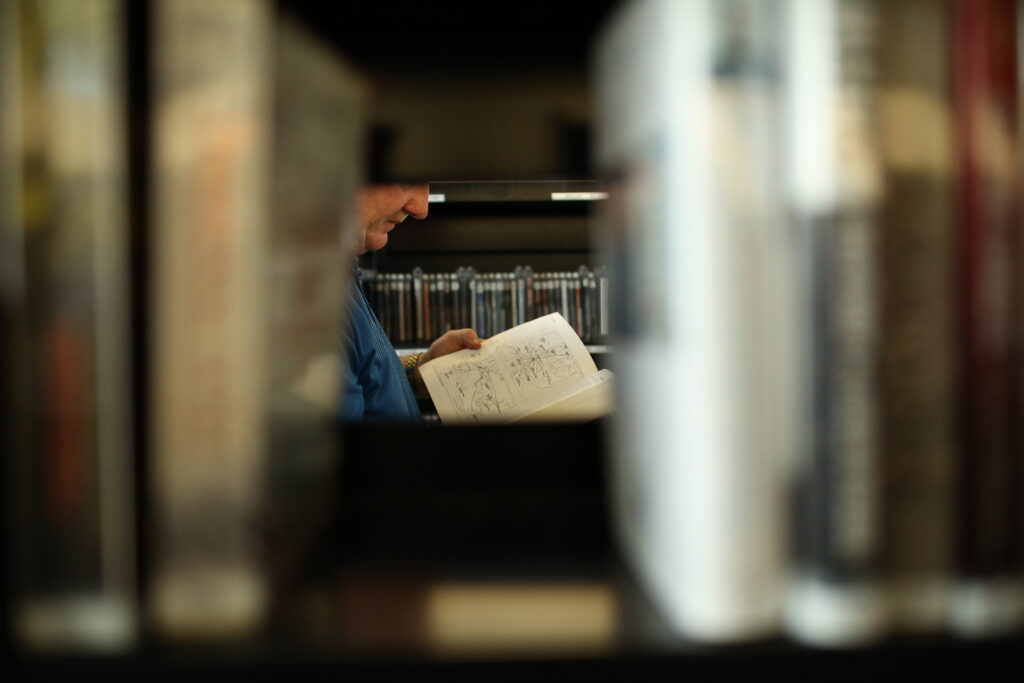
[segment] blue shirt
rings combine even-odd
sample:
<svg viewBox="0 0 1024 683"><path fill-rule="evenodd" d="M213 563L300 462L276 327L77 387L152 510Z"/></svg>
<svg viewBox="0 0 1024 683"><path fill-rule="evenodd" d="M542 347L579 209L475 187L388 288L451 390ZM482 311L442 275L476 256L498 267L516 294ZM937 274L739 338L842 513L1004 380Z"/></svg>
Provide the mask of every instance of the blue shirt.
<svg viewBox="0 0 1024 683"><path fill-rule="evenodd" d="M349 288L348 327L345 342L346 356L343 363L342 393L339 414L345 420L375 419L392 420L421 420L422 416L414 394L395 350L365 298L357 278L353 278Z"/></svg>

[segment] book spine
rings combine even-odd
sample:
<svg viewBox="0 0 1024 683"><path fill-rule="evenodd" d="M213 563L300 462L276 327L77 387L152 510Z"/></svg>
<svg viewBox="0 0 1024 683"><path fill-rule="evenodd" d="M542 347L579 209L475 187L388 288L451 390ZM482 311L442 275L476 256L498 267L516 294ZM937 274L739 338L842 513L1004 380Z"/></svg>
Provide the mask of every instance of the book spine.
<svg viewBox="0 0 1024 683"><path fill-rule="evenodd" d="M512 275L509 273L502 273L502 288L503 330L511 328L514 324L514 291Z"/></svg>
<svg viewBox="0 0 1024 683"><path fill-rule="evenodd" d="M594 272L589 270L587 281L587 290L588 320L589 329L587 339L588 343L595 343L600 342L600 327L599 312L597 296L597 284Z"/></svg>
<svg viewBox="0 0 1024 683"><path fill-rule="evenodd" d="M388 337L397 340L401 340L403 311L402 300L403 296L402 287L402 275L399 273L391 273L389 276L390 303L389 310L391 317L390 329L388 331Z"/></svg>
<svg viewBox="0 0 1024 683"><path fill-rule="evenodd" d="M475 279L475 283L477 295L475 300L477 320L476 327L478 334L484 337L489 336L488 328L486 322L486 281L485 274L478 274Z"/></svg>
<svg viewBox="0 0 1024 683"><path fill-rule="evenodd" d="M502 316L503 285L502 278L500 273L491 273L491 292L492 296L490 304L491 306L491 334L497 334L504 330L504 320Z"/></svg>
<svg viewBox="0 0 1024 683"><path fill-rule="evenodd" d="M525 321L533 320L537 315L536 308L537 304L536 299L537 285L536 277L531 268L526 273L525 290L526 288L526 306Z"/></svg>
<svg viewBox="0 0 1024 683"><path fill-rule="evenodd" d="M789 64L790 200L803 251L803 288L808 295L802 313L803 356L810 358L803 411L804 445L795 469L795 575L786 601L786 629L800 641L831 646L850 646L875 639L883 635L885 602L879 575L881 554L878 422L879 390L877 374L879 355L876 283L879 197L881 186L876 133L877 5L859 0L840 0L832 2L792 4Z"/></svg>
<svg viewBox="0 0 1024 683"><path fill-rule="evenodd" d="M519 283L521 279L521 270L517 265L517 272L508 273L509 280L510 296L511 300L509 321L510 319L510 328L519 324L520 316L520 296Z"/></svg>
<svg viewBox="0 0 1024 683"><path fill-rule="evenodd" d="M392 304L393 326L390 337L395 344L405 344L405 307L404 284L403 274L399 273L391 274L392 288Z"/></svg>
<svg viewBox="0 0 1024 683"><path fill-rule="evenodd" d="M447 322L447 279L444 273L435 273L434 289L436 322L436 335L440 336L448 329Z"/></svg>
<svg viewBox="0 0 1024 683"><path fill-rule="evenodd" d="M396 339L401 339L402 309L401 301L402 299L402 289L401 274L392 272L389 276L389 303L390 325L387 331L389 338Z"/></svg>
<svg viewBox="0 0 1024 683"><path fill-rule="evenodd" d="M383 326L385 333L389 338L397 333L398 312L397 297L397 283L395 273L386 273L384 276L384 322Z"/></svg>
<svg viewBox="0 0 1024 683"><path fill-rule="evenodd" d="M951 618L953 631L969 637L1009 632L1019 627L1024 617L1024 596L1021 583L1022 528L1021 364L1021 249L1018 99L1016 8L1012 0L993 0L981 3L957 1L954 6L954 87L957 168L957 235L959 292L960 440L958 471L958 529L956 541L956 579Z"/></svg>
<svg viewBox="0 0 1024 683"><path fill-rule="evenodd" d="M516 267L516 274L517 310L515 324L521 324L527 321L526 312L526 269L522 267Z"/></svg>
<svg viewBox="0 0 1024 683"><path fill-rule="evenodd" d="M450 279L447 274L440 274L440 279L441 289L440 293L441 299L442 323L442 333L446 332L452 329L451 312L452 312L451 301L451 284Z"/></svg>
<svg viewBox="0 0 1024 683"><path fill-rule="evenodd" d="M149 606L155 633L166 638L237 637L261 626L267 609L268 587L253 523L261 509L266 435L264 427L265 363L264 272L268 234L270 129L271 13L267 3L206 3L199 0L161 0L153 3L154 37L154 148L152 152L153 309L151 483L154 521Z"/></svg>
<svg viewBox="0 0 1024 683"><path fill-rule="evenodd" d="M6 113L0 120L0 139L7 141L0 149L0 452L9 453L0 472L4 481L2 498L9 503L4 511L0 550L8 560L0 573L5 589L5 599L0 605L0 622L8 635L14 632L12 603L22 588L18 585L28 573L15 558L26 556L19 546L21 531L13 520L27 516L22 510L30 507L24 495L31 487L13 463L28 459L21 456L27 451L27 428L29 411L26 402L30 384L24 359L28 358L31 346L27 338L26 270L20 202L22 191L21 159L22 155L21 111L22 107L21 80L19 8L15 2L0 3L0 109Z"/></svg>
<svg viewBox="0 0 1024 683"><path fill-rule="evenodd" d="M474 329L472 313L472 304L474 293L471 288L472 273L470 267L460 266L458 271L460 284L460 299L459 303L460 317L460 327Z"/></svg>
<svg viewBox="0 0 1024 683"><path fill-rule="evenodd" d="M538 272L533 274L531 278L532 282L531 303L530 320L544 315L544 291L546 279L546 273Z"/></svg>
<svg viewBox="0 0 1024 683"><path fill-rule="evenodd" d="M415 311L415 339L417 344L424 344L426 336L424 329L423 277L423 270L418 267L413 270L413 295Z"/></svg>
<svg viewBox="0 0 1024 683"><path fill-rule="evenodd" d="M479 337L483 335L483 328L480 321L479 298L481 294L479 278L475 273L471 275L469 282L470 292L470 314L471 326Z"/></svg>
<svg viewBox="0 0 1024 683"><path fill-rule="evenodd" d="M125 34L122 3L113 0L79 3L62 0L0 5L0 95L3 107L3 166L0 170L0 229L4 250L0 280L5 328L0 330L3 389L10 450L4 449L9 485L12 540L5 558L10 570L4 628L22 648L45 651L123 651L134 645L138 624L135 582L131 377L129 338L127 183L125 123Z"/></svg>
<svg viewBox="0 0 1024 683"><path fill-rule="evenodd" d="M426 274L424 282L424 298L425 310L426 332L424 343L429 345L437 336L436 332L437 328L435 319L434 290L434 274Z"/></svg>
<svg viewBox="0 0 1024 683"><path fill-rule="evenodd" d="M583 326L583 301L581 288L582 286L580 273L575 273L572 277L572 320L574 324L575 333L581 337L584 337Z"/></svg>
<svg viewBox="0 0 1024 683"><path fill-rule="evenodd" d="M545 277L544 286L544 315L550 314L556 310L554 293L555 285L554 273L547 273Z"/></svg>
<svg viewBox="0 0 1024 683"><path fill-rule="evenodd" d="M583 300L583 306L584 332L583 339L586 344L594 343L594 307L591 299L592 295L590 283L592 274L589 268L581 266L580 271L580 275Z"/></svg>
<svg viewBox="0 0 1024 683"><path fill-rule="evenodd" d="M444 323L445 319L442 273L433 273L432 292L432 309L434 313L434 330L435 338L441 336L445 331L445 327Z"/></svg>
<svg viewBox="0 0 1024 683"><path fill-rule="evenodd" d="M918 0L881 5L881 139L887 190L882 206L879 248L880 380L879 442L882 462L882 564L891 628L900 633L934 633L946 628L952 575L954 416L954 284L952 268L952 132L950 111L951 55L949 36L952 30L950 4Z"/></svg>
<svg viewBox="0 0 1024 683"><path fill-rule="evenodd" d="M448 277L449 297L449 325L450 329L456 329L459 327L457 314L458 310L457 299L458 301L458 281L454 273L449 273Z"/></svg>
<svg viewBox="0 0 1024 683"><path fill-rule="evenodd" d="M787 232L780 219L777 163L776 136L750 137L775 128L779 69L778 4L665 0L628 4L599 46L597 161L603 175L617 179L600 210L605 257L615 277L613 318L616 373L616 408L612 418L611 475L615 533L642 586L677 633L689 639L723 643L763 637L778 630L786 532L781 459L793 437L785 346L778 336L788 315L781 281L790 265L784 259ZM659 198L673 196L673 211L664 211ZM730 153L736 144L745 151L740 161Z"/></svg>
<svg viewBox="0 0 1024 683"><path fill-rule="evenodd" d="M572 321L572 314L569 295L569 284L567 274L563 272L558 274L559 300L559 311L567 321Z"/></svg>
<svg viewBox="0 0 1024 683"><path fill-rule="evenodd" d="M438 273L436 276L436 294L438 321L438 336L442 335L449 329L448 318L448 282L446 273Z"/></svg>
<svg viewBox="0 0 1024 683"><path fill-rule="evenodd" d="M456 329L460 329L468 326L465 315L465 309L464 305L465 295L465 287L464 268L460 265L451 276L453 285L453 305L454 309L453 318L453 324Z"/></svg>
<svg viewBox="0 0 1024 683"><path fill-rule="evenodd" d="M394 281L395 297L395 312L396 316L394 334L393 340L399 344L405 344L409 341L406 338L406 298L405 277L405 273L396 273L393 277Z"/></svg>
<svg viewBox="0 0 1024 683"><path fill-rule="evenodd" d="M346 260L337 216L355 215L360 144L362 89L354 71L297 24L280 15L273 20L270 73L263 75L272 88L273 105L271 123L272 159L266 160L270 214L264 272L258 275L263 292L265 349L262 361L266 374L260 428L266 438L262 459L250 462L265 473L258 497L259 569L265 574L271 599L287 595L324 535L327 514L334 496L335 428L344 308L349 280L338 265ZM403 339L410 333L409 275L400 279Z"/></svg>
<svg viewBox="0 0 1024 683"><path fill-rule="evenodd" d="M432 341L431 330L432 330L431 321L430 290L430 274L424 273L421 277L421 287L420 300L419 304L422 311L422 322L421 343L426 344Z"/></svg>
<svg viewBox="0 0 1024 683"><path fill-rule="evenodd" d="M403 297L405 304L405 331L403 336L405 344L414 344L416 339L415 330L415 303L413 291L412 273L403 274Z"/></svg>
<svg viewBox="0 0 1024 683"><path fill-rule="evenodd" d="M501 316L502 287L499 273L488 273L489 281L489 298L488 302L489 310L489 316L490 335L499 334L503 327L503 322Z"/></svg>
<svg viewBox="0 0 1024 683"><path fill-rule="evenodd" d="M391 310L389 296L390 292L389 281L390 275L386 273L377 272L376 276L379 308L376 309L377 316L382 328L386 331L390 328Z"/></svg>
<svg viewBox="0 0 1024 683"><path fill-rule="evenodd" d="M502 273L493 273L493 290L494 294L493 305L493 316L494 324L493 333L497 334L501 332L506 328L504 310L505 288L505 281Z"/></svg>
<svg viewBox="0 0 1024 683"><path fill-rule="evenodd" d="M402 281L402 274L398 273L391 273L389 276L390 300L389 312L391 317L391 324L388 333L389 338L397 343L401 344L403 340L403 327L404 309Z"/></svg>

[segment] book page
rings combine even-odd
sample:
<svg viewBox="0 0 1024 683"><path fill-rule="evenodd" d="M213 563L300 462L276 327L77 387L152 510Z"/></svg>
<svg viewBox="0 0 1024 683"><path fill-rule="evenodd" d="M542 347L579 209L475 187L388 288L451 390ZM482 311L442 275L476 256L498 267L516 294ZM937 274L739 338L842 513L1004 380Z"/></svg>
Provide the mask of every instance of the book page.
<svg viewBox="0 0 1024 683"><path fill-rule="evenodd" d="M559 392L546 404L521 417L517 422L562 422L585 421L599 418L612 412L614 406L613 383L613 376L610 370L602 369L595 374L588 376Z"/></svg>
<svg viewBox="0 0 1024 683"><path fill-rule="evenodd" d="M596 365L578 336L558 312L528 322L484 340L481 349L466 349L433 360L421 366L420 371L442 422L512 422L557 399L563 398L568 390L598 372Z"/></svg>

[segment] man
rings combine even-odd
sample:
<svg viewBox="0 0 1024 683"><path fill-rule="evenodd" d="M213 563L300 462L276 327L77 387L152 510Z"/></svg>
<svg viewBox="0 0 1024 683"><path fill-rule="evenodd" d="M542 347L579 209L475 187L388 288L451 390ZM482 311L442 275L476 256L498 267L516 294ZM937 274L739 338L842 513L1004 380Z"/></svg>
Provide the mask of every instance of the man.
<svg viewBox="0 0 1024 683"><path fill-rule="evenodd" d="M345 342L346 357L343 369L343 388L340 411L344 419L378 419L417 420L422 418L412 385L419 382L417 367L432 359L464 348L479 349L481 341L472 329L451 330L433 342L426 352L399 358L358 285L354 281L350 287L348 331ZM428 185L368 185L358 195L356 254L382 249L387 244L389 232L409 217L424 219L428 212Z"/></svg>

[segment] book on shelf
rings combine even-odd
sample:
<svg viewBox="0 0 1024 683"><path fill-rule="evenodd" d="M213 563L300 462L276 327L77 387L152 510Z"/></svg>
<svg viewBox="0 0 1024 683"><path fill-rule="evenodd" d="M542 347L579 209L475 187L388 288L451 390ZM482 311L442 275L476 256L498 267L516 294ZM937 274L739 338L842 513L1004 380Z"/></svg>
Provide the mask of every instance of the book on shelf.
<svg viewBox="0 0 1024 683"><path fill-rule="evenodd" d="M777 630L787 542L782 466L795 438L790 281L793 244L781 214L776 126L779 114L779 3L641 0L623 4L601 35L595 56L598 168L609 193L599 210L601 248L614 286L609 289L616 381L616 411L611 420L610 476L615 535L628 562L674 631L682 637L718 643L760 638Z"/></svg>
<svg viewBox="0 0 1024 683"><path fill-rule="evenodd" d="M612 336L618 393L610 464L615 534L641 581L681 636L720 642L779 632L799 642L832 647L859 646L892 633L1019 634L1024 614L1024 576L1021 322L1024 311L1021 204L1022 4L1008 0L949 2L854 0L767 3L636 0L618 12L598 51L598 160L610 194L600 213L613 288ZM738 518L757 526L729 527Z"/></svg>
<svg viewBox="0 0 1024 683"><path fill-rule="evenodd" d="M51 651L124 650L136 643L137 625L133 466L127 215L123 3L117 0L0 2L0 99L4 113L0 202L2 239L3 380L5 485L11 504L13 538L4 559L10 571L10 624L3 625L19 648Z"/></svg>
<svg viewBox="0 0 1024 683"><path fill-rule="evenodd" d="M265 435L263 507L259 522L264 570L269 574L273 600L287 591L321 539L335 492L331 474L339 456L335 422L341 363L344 310L350 280L339 266L349 256L343 235L358 233L353 228L363 152L363 81L343 56L286 17L278 15L274 28L272 144L270 164L270 220L263 287L266 305L266 396L264 406Z"/></svg>
<svg viewBox="0 0 1024 683"><path fill-rule="evenodd" d="M159 0L153 4L154 121L151 223L152 227L151 474L153 556L148 608L155 632L162 637L190 639L239 637L259 628L274 605L275 591L311 533L333 458L333 430L345 290L345 221L355 219L354 200L358 179L362 92L358 77L337 56L267 2L209 3L198 0Z"/></svg>
<svg viewBox="0 0 1024 683"><path fill-rule="evenodd" d="M956 176L957 322L960 396L958 422L956 573L950 625L957 633L972 637L1016 631L1024 621L1024 539L1022 510L1024 478L1024 445L1022 441L1022 307L1024 300L1022 275L1020 75L1017 4L1013 0L957 1L953 4L954 106Z"/></svg>
<svg viewBox="0 0 1024 683"><path fill-rule="evenodd" d="M480 349L466 349L434 359L420 366L419 371L441 420L444 424L463 423L564 422L594 420L608 415L613 409L612 374L608 369L599 370L576 333L557 312L527 322L484 340Z"/></svg>
<svg viewBox="0 0 1024 683"><path fill-rule="evenodd" d="M946 628L951 593L953 528L955 512L953 492L955 443L954 396L953 164L951 100L951 4L929 0L908 0L880 5L879 39L880 145L886 188L880 209L878 287L880 362L879 444L881 461L882 563L889 628L894 633L937 633Z"/></svg>
<svg viewBox="0 0 1024 683"><path fill-rule="evenodd" d="M800 641L829 646L852 646L881 637L885 626L885 597L880 575L882 544L880 516L879 376L878 250L883 176L878 145L878 96L879 4L870 0L827 0L819 3L790 3L787 61L787 200L800 246L799 274L801 285L800 346L806 367L801 400L801 450L793 471L795 552L784 620L786 632Z"/></svg>

